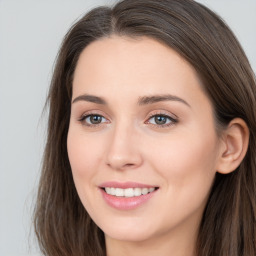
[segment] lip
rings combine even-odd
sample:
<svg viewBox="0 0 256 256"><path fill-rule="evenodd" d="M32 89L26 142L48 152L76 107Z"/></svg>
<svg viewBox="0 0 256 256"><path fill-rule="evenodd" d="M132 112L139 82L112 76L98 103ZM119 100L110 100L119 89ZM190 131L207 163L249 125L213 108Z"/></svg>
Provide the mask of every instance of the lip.
<svg viewBox="0 0 256 256"><path fill-rule="evenodd" d="M108 181L110 182L105 182L99 185L100 188L111 187L116 188L120 188L124 189L129 188L150 188L159 187L155 185L141 184L143 183L131 182L124 182Z"/></svg>
<svg viewBox="0 0 256 256"><path fill-rule="evenodd" d="M158 190L158 189L150 193L144 195L133 197L118 197L111 195L107 194L103 188L107 187L120 188L124 189L129 188L155 188L155 187L159 188L158 186L150 185L134 182L127 182L123 183L112 181L108 182L106 182L102 183L99 187L99 189L105 202L110 206L116 209L121 210L130 210L135 209L146 203L155 195Z"/></svg>

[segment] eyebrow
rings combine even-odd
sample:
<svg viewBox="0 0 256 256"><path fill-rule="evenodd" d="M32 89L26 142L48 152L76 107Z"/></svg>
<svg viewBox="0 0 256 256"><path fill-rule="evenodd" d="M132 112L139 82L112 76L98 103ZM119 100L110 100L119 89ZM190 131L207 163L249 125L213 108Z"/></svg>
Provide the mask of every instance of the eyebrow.
<svg viewBox="0 0 256 256"><path fill-rule="evenodd" d="M186 101L181 98L180 97L168 94L163 94L165 95L158 95L146 96L139 98L138 103L140 105L146 105L155 103L163 101L177 101L182 103L190 107L191 107Z"/></svg>
<svg viewBox="0 0 256 256"><path fill-rule="evenodd" d="M106 105L108 103L102 98L97 96L85 94L84 94L82 95L81 95L75 98L72 102L73 103L80 101L86 101L98 104Z"/></svg>
<svg viewBox="0 0 256 256"><path fill-rule="evenodd" d="M146 105L164 101L175 101L180 102L188 106L189 107L191 107L185 100L177 96L176 96L169 94L163 94L165 95L160 95L144 96L139 98L138 101L138 105L143 106L141 105ZM72 102L73 103L80 101L85 101L103 105L107 105L107 101L104 98L92 95L84 94L75 98Z"/></svg>

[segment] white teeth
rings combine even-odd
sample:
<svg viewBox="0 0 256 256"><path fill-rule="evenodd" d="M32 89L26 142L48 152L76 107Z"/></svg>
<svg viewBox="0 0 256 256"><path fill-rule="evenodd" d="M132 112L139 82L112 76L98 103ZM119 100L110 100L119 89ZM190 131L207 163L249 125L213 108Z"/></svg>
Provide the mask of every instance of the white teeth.
<svg viewBox="0 0 256 256"><path fill-rule="evenodd" d="M116 188L115 191L115 195L119 197L124 196L124 190L120 188Z"/></svg>
<svg viewBox="0 0 256 256"><path fill-rule="evenodd" d="M142 188L135 188L134 191L134 196L140 196L142 194L141 189Z"/></svg>
<svg viewBox="0 0 256 256"><path fill-rule="evenodd" d="M105 190L106 193L112 195L119 197L134 197L144 195L152 192L156 189L154 188L130 188L124 189L120 188L106 187Z"/></svg>
<svg viewBox="0 0 256 256"><path fill-rule="evenodd" d="M105 190L107 194L111 194L111 188L107 187L106 186Z"/></svg>
<svg viewBox="0 0 256 256"><path fill-rule="evenodd" d="M156 188L151 188L150 187L149 192L153 192L155 189Z"/></svg>
<svg viewBox="0 0 256 256"><path fill-rule="evenodd" d="M115 189L116 188L110 188L110 195L115 195L116 194Z"/></svg>
<svg viewBox="0 0 256 256"><path fill-rule="evenodd" d="M133 197L134 195L134 193L133 188L126 188L128 189L123 189L124 193L124 196L127 197Z"/></svg>
<svg viewBox="0 0 256 256"><path fill-rule="evenodd" d="M150 190L146 188L142 188L142 194L144 195L148 193L149 191Z"/></svg>

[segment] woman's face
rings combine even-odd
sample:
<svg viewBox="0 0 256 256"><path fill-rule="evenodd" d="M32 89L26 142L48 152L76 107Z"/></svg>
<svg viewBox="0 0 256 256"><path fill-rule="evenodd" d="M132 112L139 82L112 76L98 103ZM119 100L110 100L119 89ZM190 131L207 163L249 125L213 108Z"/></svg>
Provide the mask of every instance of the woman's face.
<svg viewBox="0 0 256 256"><path fill-rule="evenodd" d="M143 241L158 237L184 236L196 233L215 175L218 164L220 141L216 133L211 103L201 88L199 79L193 68L172 49L152 39L146 38L135 39L113 36L91 43L81 54L74 75L71 113L67 144L70 163L76 188L81 201L91 217L104 232L107 238L130 241Z"/></svg>

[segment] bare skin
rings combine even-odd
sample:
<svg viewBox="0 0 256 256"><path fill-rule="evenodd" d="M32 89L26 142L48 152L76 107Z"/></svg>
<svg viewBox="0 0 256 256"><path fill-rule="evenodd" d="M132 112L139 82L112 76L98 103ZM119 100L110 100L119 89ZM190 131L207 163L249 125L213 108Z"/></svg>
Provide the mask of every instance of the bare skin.
<svg viewBox="0 0 256 256"><path fill-rule="evenodd" d="M160 255L189 256L195 255L195 246L198 228L216 172L221 171L227 173L234 170L241 161L247 141L246 125L239 119L235 120L220 138L216 132L211 102L203 91L201 83L194 69L172 49L152 39L146 38L135 39L113 36L94 42L84 49L79 59L74 76L71 114L67 145L72 172L77 191L84 206L94 221L105 232L107 256L127 256L131 255L150 256ZM127 210L114 208L108 205L102 196L100 184L108 181L125 182L136 182L150 185L158 188L150 199L134 209Z"/></svg>

